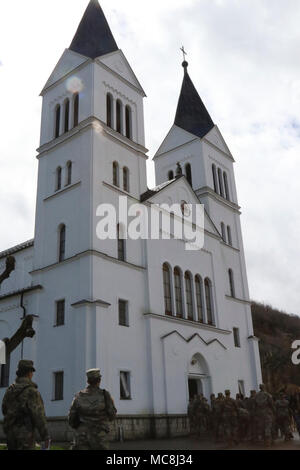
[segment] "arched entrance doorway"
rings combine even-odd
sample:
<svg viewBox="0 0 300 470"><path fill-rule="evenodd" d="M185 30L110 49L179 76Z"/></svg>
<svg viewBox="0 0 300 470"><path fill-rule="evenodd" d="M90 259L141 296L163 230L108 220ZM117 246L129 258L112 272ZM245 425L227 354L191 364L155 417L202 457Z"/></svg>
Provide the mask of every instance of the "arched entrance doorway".
<svg viewBox="0 0 300 470"><path fill-rule="evenodd" d="M208 400L211 392L211 385L210 381L209 370L206 361L200 353L196 353L191 359L189 364L188 377L188 395L190 400L196 395L203 394Z"/></svg>

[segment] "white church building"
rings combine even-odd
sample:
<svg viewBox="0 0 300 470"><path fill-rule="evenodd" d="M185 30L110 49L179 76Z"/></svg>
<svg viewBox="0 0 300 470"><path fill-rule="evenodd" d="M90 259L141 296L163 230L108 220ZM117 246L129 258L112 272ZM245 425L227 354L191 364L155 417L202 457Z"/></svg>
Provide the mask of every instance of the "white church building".
<svg viewBox="0 0 300 470"><path fill-rule="evenodd" d="M179 435L188 432L187 408L190 397L201 392L207 397L229 388L233 394L257 389L261 379L258 339L254 337L234 170L234 158L197 92L188 73L188 63L183 63L183 82L174 123L154 157L157 188L147 188L147 150L145 146L143 104L145 93L122 51L118 47L98 1L91 0L70 46L63 54L42 91L43 100L40 144L37 155L39 166L34 239L0 253L0 274L8 255L15 256L16 268L0 287L0 339L11 337L20 325L23 312L34 315L35 338L24 340L0 370L0 402L9 383L13 382L18 361L22 358L34 360L36 369L35 380L43 397L53 437L63 441L70 436L66 418L74 394L85 386L85 370L97 367L101 369L102 387L110 391L118 411L118 420L112 432L117 436L121 426L126 437ZM129 204L204 204L205 210L203 249L187 252L183 239L158 240L121 238L123 228L119 226L117 240L101 240L97 235L97 209L100 204L109 203L117 207L120 196L127 196Z"/></svg>

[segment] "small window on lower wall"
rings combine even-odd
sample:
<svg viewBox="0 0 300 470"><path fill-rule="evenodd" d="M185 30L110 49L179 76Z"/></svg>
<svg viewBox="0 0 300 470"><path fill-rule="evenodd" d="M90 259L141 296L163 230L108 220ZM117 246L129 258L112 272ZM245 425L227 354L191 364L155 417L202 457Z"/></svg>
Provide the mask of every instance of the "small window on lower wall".
<svg viewBox="0 0 300 470"><path fill-rule="evenodd" d="M131 395L130 378L130 372L124 371L120 371L120 399L123 400L127 400L131 399Z"/></svg>
<svg viewBox="0 0 300 470"><path fill-rule="evenodd" d="M123 300L119 300L118 302L119 318L119 325L122 326L129 326L128 311L128 301Z"/></svg>
<svg viewBox="0 0 300 470"><path fill-rule="evenodd" d="M64 379L64 372L60 371L54 373L54 395L53 399L54 401L58 401L63 400Z"/></svg>
<svg viewBox="0 0 300 470"><path fill-rule="evenodd" d="M234 327L233 329L234 343L235 347L239 348L241 347L240 342L240 337L239 328Z"/></svg>

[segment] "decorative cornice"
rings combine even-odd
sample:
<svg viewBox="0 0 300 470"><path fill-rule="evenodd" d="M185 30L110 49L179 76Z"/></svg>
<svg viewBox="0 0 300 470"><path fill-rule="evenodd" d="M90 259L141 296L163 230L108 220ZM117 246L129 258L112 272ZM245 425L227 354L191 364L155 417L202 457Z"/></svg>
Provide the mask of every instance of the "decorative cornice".
<svg viewBox="0 0 300 470"><path fill-rule="evenodd" d="M241 214L240 210L241 208L240 206L220 196L211 188L207 186L194 190L199 198L201 198L201 196L208 195L228 208L229 208Z"/></svg>
<svg viewBox="0 0 300 470"><path fill-rule="evenodd" d="M97 305L101 306L105 308L107 308L112 305L111 304L105 301L99 299L95 300L90 300L84 299L71 304L72 307L77 308L75 307L80 307L84 305Z"/></svg>
<svg viewBox="0 0 300 470"><path fill-rule="evenodd" d="M205 330L222 334L230 334L233 332L229 330L224 330L208 324L198 322L172 316L163 315L151 313L144 313L144 317L149 317L168 322L176 322L185 325L191 326L198 329Z"/></svg>
<svg viewBox="0 0 300 470"><path fill-rule="evenodd" d="M230 296L231 295L225 295L226 298L233 301L240 303L246 304L251 306L252 302L249 300L242 299Z"/></svg>
<svg viewBox="0 0 300 470"><path fill-rule="evenodd" d="M82 121L75 127L46 143L37 149L38 154L36 158L39 159L43 157L51 150L56 147L64 144L68 141L76 136L81 132L92 129L96 130L100 129L119 143L133 150L142 156L143 158L148 159L148 157L144 154L149 151L145 147L129 139L111 128L98 118L94 116L90 116L90 117Z"/></svg>
<svg viewBox="0 0 300 470"><path fill-rule="evenodd" d="M43 286L41 285L34 285L36 286L32 286L22 289L6 293L6 294L0 296L0 300L1 300L13 297L19 295L34 291L43 289Z"/></svg>
<svg viewBox="0 0 300 470"><path fill-rule="evenodd" d="M57 191L51 195L45 198L44 197L44 201L48 201L48 200L60 195L63 193L64 193L81 185L81 181L78 182L70 185L69 185L58 191Z"/></svg>
<svg viewBox="0 0 300 470"><path fill-rule="evenodd" d="M216 342L222 347L226 350L227 350L226 346L225 346L216 338L213 339L207 342L197 333L193 334L192 336L187 339L181 334L176 330L173 331L161 337L163 340L170 336L174 334L176 334L186 342L188 343L192 341L196 337L200 339L206 346L210 346L212 343Z"/></svg>

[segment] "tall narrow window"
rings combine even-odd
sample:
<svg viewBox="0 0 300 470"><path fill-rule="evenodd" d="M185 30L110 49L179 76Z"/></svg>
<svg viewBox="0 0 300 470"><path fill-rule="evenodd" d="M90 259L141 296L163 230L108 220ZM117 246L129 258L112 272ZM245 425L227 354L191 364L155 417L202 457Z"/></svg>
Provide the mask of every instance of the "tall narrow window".
<svg viewBox="0 0 300 470"><path fill-rule="evenodd" d="M174 276L175 296L176 312L176 316L182 318L183 316L183 307L182 294L181 277L181 273L180 269L176 267L174 270Z"/></svg>
<svg viewBox="0 0 300 470"><path fill-rule="evenodd" d="M131 395L130 378L130 373L126 371L121 371L120 374L120 399L122 400L126 400L131 399Z"/></svg>
<svg viewBox="0 0 300 470"><path fill-rule="evenodd" d="M223 241L226 243L226 233L225 226L223 222L221 222L221 232Z"/></svg>
<svg viewBox="0 0 300 470"><path fill-rule="evenodd" d="M66 234L66 229L65 225L63 225L60 227L59 234L59 262L62 262L65 258L65 252Z"/></svg>
<svg viewBox="0 0 300 470"><path fill-rule="evenodd" d="M56 317L55 326L63 326L65 323L65 300L61 300L56 302Z"/></svg>
<svg viewBox="0 0 300 470"><path fill-rule="evenodd" d="M225 196L228 201L230 201L229 187L228 182L228 178L226 172L223 172L224 188L225 192Z"/></svg>
<svg viewBox="0 0 300 470"><path fill-rule="evenodd" d="M128 301L123 300L119 300L118 302L119 318L119 325L122 326L129 326L128 315Z"/></svg>
<svg viewBox="0 0 300 470"><path fill-rule="evenodd" d="M195 283L196 299L197 307L198 321L202 323L203 323L204 320L203 315L203 308L202 289L202 280L200 276L196 274L195 279Z"/></svg>
<svg viewBox="0 0 300 470"><path fill-rule="evenodd" d="M220 192L220 194L223 198L224 196L224 189L223 187L222 172L220 168L218 170L218 177Z"/></svg>
<svg viewBox="0 0 300 470"><path fill-rule="evenodd" d="M205 294L206 302L207 320L208 324L212 325L213 323L213 311L212 292L212 288L210 279L206 278L204 283L205 285Z"/></svg>
<svg viewBox="0 0 300 470"><path fill-rule="evenodd" d="M125 109L126 121L126 136L128 139L132 139L132 112L130 106L127 105Z"/></svg>
<svg viewBox="0 0 300 470"><path fill-rule="evenodd" d="M186 272L185 275L186 299L187 313L187 316L189 320L193 320L193 302L192 285L192 281L191 274L188 272Z"/></svg>
<svg viewBox="0 0 300 470"><path fill-rule="evenodd" d="M234 327L233 330L234 344L236 348L240 348L240 339L239 328Z"/></svg>
<svg viewBox="0 0 300 470"><path fill-rule="evenodd" d="M107 125L112 128L113 126L113 98L111 94L109 93L108 92L106 101L107 113Z"/></svg>
<svg viewBox="0 0 300 470"><path fill-rule="evenodd" d="M116 128L117 132L122 133L122 107L123 109L122 102L119 100L117 100L116 105L116 123L117 127Z"/></svg>
<svg viewBox="0 0 300 470"><path fill-rule="evenodd" d="M227 226L227 235L228 243L231 247L232 245L232 239L231 230L230 226Z"/></svg>
<svg viewBox="0 0 300 470"><path fill-rule="evenodd" d="M77 92L74 96L73 101L73 127L75 127L78 125L79 121L79 95Z"/></svg>
<svg viewBox="0 0 300 470"><path fill-rule="evenodd" d="M174 179L174 173L172 170L168 172L168 180L170 181Z"/></svg>
<svg viewBox="0 0 300 470"><path fill-rule="evenodd" d="M63 399L64 379L64 372L55 372L54 375L54 401L64 400Z"/></svg>
<svg viewBox="0 0 300 470"><path fill-rule="evenodd" d="M10 367L10 355L8 354L6 354L6 364L4 364L0 365L0 388L7 388L9 385Z"/></svg>
<svg viewBox="0 0 300 470"><path fill-rule="evenodd" d="M70 160L67 164L67 173L66 184L67 186L71 184L72 182L72 163Z"/></svg>
<svg viewBox="0 0 300 470"><path fill-rule="evenodd" d="M123 187L124 191L129 192L129 171L127 167L124 167L123 170Z"/></svg>
<svg viewBox="0 0 300 470"><path fill-rule="evenodd" d="M166 262L163 266L163 276L164 296L165 310L165 314L171 316L172 314L172 306L171 285L171 278L170 269L167 263Z"/></svg>
<svg viewBox="0 0 300 470"><path fill-rule="evenodd" d="M234 281L234 277L232 269L229 269L228 272L229 281L230 293L231 297L235 297L235 290Z"/></svg>
<svg viewBox="0 0 300 470"><path fill-rule="evenodd" d="M119 223L117 226L117 233L118 251L118 259L122 261L125 261L126 256L125 249L125 239L123 238L122 229L122 228Z"/></svg>
<svg viewBox="0 0 300 470"><path fill-rule="evenodd" d="M118 186L119 186L119 166L117 162L113 162L113 185Z"/></svg>
<svg viewBox="0 0 300 470"><path fill-rule="evenodd" d="M55 115L55 138L58 138L60 134L60 127L61 111L61 107L59 104L56 108Z"/></svg>
<svg viewBox="0 0 300 470"><path fill-rule="evenodd" d="M68 132L69 130L69 123L70 107L70 103L69 99L67 99L64 104L64 132Z"/></svg>
<svg viewBox="0 0 300 470"><path fill-rule="evenodd" d="M60 190L62 185L62 168L60 167L59 166L56 170L56 191Z"/></svg>
<svg viewBox="0 0 300 470"><path fill-rule="evenodd" d="M213 178L214 190L217 194L218 192L218 187L217 174L216 167L213 163L212 168Z"/></svg>
<svg viewBox="0 0 300 470"><path fill-rule="evenodd" d="M186 177L190 185L192 186L192 175L191 166L189 163L185 165Z"/></svg>

